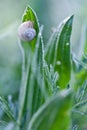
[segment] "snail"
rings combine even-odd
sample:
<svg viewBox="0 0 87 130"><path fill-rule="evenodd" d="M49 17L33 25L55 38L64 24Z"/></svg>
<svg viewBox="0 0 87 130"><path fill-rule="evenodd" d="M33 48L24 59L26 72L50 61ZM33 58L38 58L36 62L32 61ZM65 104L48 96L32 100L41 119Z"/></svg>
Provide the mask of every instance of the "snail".
<svg viewBox="0 0 87 130"><path fill-rule="evenodd" d="M19 38L23 41L27 41L28 42L32 40L33 40L36 35L36 31L33 27L33 22L31 21L25 21L27 22L23 22L19 27L18 30L18 34Z"/></svg>

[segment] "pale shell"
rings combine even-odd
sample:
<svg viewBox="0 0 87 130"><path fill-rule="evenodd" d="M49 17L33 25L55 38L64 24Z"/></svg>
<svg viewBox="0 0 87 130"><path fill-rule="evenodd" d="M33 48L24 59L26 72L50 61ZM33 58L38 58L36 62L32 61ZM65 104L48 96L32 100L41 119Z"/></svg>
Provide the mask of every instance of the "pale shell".
<svg viewBox="0 0 87 130"><path fill-rule="evenodd" d="M21 40L24 41L28 41L28 42L32 40L33 40L36 35L36 31L33 27L33 22L29 21L22 23L19 27L18 31L18 35Z"/></svg>

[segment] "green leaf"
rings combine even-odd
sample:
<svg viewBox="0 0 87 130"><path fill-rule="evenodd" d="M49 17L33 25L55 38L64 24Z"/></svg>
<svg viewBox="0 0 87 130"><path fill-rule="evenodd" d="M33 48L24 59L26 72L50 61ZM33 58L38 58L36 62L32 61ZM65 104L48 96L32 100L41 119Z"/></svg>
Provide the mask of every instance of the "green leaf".
<svg viewBox="0 0 87 130"><path fill-rule="evenodd" d="M26 9L22 19L23 22L31 20L32 21L37 34L35 38L30 42L28 42L20 41L19 44L22 54L22 78L20 91L19 100L19 112L18 121L20 125L22 125L26 119L26 117L25 119L27 112L26 114L27 108L26 110L27 106L28 100L27 101L28 95L29 86L30 82L31 68L31 64L35 49L36 44L39 31L39 25L38 20L36 14L33 9L32 9L29 5Z"/></svg>
<svg viewBox="0 0 87 130"><path fill-rule="evenodd" d="M36 37L30 42L23 42L22 40L22 43L26 44L27 43L31 45L33 51L34 51L36 42L37 41L37 37L39 32L39 24L37 16L34 10L29 6L28 5L25 11L23 16L22 21L23 22L29 21L29 20L33 22L33 26L36 31Z"/></svg>
<svg viewBox="0 0 87 130"><path fill-rule="evenodd" d="M57 29L55 29L51 37L45 50L45 58L49 66L50 66L51 63L54 67L55 73L57 70L59 77L58 76L57 86L60 86L61 89L65 88L68 84L70 80L71 72L71 60L70 45L70 41L72 29L73 16L69 17L62 22Z"/></svg>
<svg viewBox="0 0 87 130"><path fill-rule="evenodd" d="M22 21L22 22L29 21L29 20L33 22L34 22L34 27L36 30L38 35L39 30L38 26L39 28L39 24L37 16L34 10L29 6L28 5L23 16Z"/></svg>
<svg viewBox="0 0 87 130"><path fill-rule="evenodd" d="M9 122L9 123L4 125L0 125L0 130L19 130L19 128L15 123L11 122ZM4 122L3 121L3 123L4 123Z"/></svg>
<svg viewBox="0 0 87 130"><path fill-rule="evenodd" d="M12 121L16 123L16 120L7 102L4 98L0 97L0 107L7 115Z"/></svg>
<svg viewBox="0 0 87 130"><path fill-rule="evenodd" d="M56 84L58 80L58 74L59 73L55 72L54 66L55 68L57 51L56 48L58 47L56 47L58 43L57 40L58 42L59 32L60 30L63 25L60 25L58 28L58 29L53 30L53 32L49 40L45 49L45 59L44 74L45 84L48 95L49 96L50 96L54 93L57 93L58 88ZM56 82L53 82L53 78L55 73L57 73L57 77ZM51 75L50 68L51 67L52 67L54 72L53 71Z"/></svg>
<svg viewBox="0 0 87 130"><path fill-rule="evenodd" d="M87 79L83 84L81 87L80 85L76 92L76 99L75 99L77 103L85 99L86 98L87 88Z"/></svg>
<svg viewBox="0 0 87 130"><path fill-rule="evenodd" d="M30 120L32 116L42 104L43 102L44 96L42 95L44 95L42 91L43 89L43 57L44 59L43 53L44 49L43 46L42 35L42 31L41 28L38 34L37 41L35 47L35 51L33 55L31 55L32 53L30 50L31 53L30 54L28 58L28 54L26 60L28 61L25 61L29 64L26 65L26 69L24 66L23 78L25 79L22 79L22 83L23 83L21 87L20 97L20 101L21 105L20 103L19 113L19 117L18 122L19 120L21 130L23 129L27 129L27 124ZM32 56L30 58L30 55ZM30 61L27 60L31 59L30 60ZM22 99L23 97L23 101ZM25 57L24 58L25 60Z"/></svg>
<svg viewBox="0 0 87 130"><path fill-rule="evenodd" d="M30 124L29 122L29 126L28 130L70 130L71 121L70 117L71 119L71 109L72 95L70 91L65 90L55 96L53 97L48 101L40 108L36 114L34 114L33 119L32 117Z"/></svg>
<svg viewBox="0 0 87 130"><path fill-rule="evenodd" d="M52 34L49 40L45 49L45 58L47 62L47 64L50 66L51 63L54 67L55 64L56 52L56 44L58 36L58 30L55 29Z"/></svg>
<svg viewBox="0 0 87 130"><path fill-rule="evenodd" d="M79 108L85 106L83 105L87 105L87 99L83 100L82 101L77 103L77 104L74 105L74 108Z"/></svg>
<svg viewBox="0 0 87 130"><path fill-rule="evenodd" d="M77 59L77 58L74 54L72 58L73 64L72 63L74 77L74 81L73 84L74 82L73 86L76 92L78 89L79 87L80 89L82 85L83 85L87 78L87 66L86 61L82 62L84 61Z"/></svg>
<svg viewBox="0 0 87 130"><path fill-rule="evenodd" d="M61 31L60 32L59 40L58 41L57 53L56 62L55 69L58 73L59 74L58 85L61 86L59 87L63 89L64 88L68 85L69 82L71 77L70 78L71 74L71 60L70 45L70 41L72 29L73 16L72 16L68 18L64 21L64 25Z"/></svg>
<svg viewBox="0 0 87 130"><path fill-rule="evenodd" d="M43 98L44 96L45 98L44 93L45 95L43 88L44 90L43 85L43 61L44 63L43 58L44 58L43 54L44 56L43 52L44 50L43 46L42 33L42 29L40 29L40 32L38 34L37 42L36 44L34 56L32 60L31 67L31 71L30 80L28 94L28 100L29 98L27 108L29 112L29 121L32 116L42 104Z"/></svg>
<svg viewBox="0 0 87 130"><path fill-rule="evenodd" d="M56 86L56 83L58 79L58 73L54 71L54 69L52 65L51 64L48 68L48 66L45 62L44 73L44 77L45 85L48 96L48 97L54 95L52 94L56 94L58 92L59 88L60 87Z"/></svg>

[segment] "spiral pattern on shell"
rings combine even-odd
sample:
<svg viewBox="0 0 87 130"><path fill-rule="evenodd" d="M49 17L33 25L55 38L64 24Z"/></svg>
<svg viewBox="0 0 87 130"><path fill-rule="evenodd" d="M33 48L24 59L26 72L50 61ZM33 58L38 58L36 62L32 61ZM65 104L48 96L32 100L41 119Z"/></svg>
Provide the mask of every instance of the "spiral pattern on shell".
<svg viewBox="0 0 87 130"><path fill-rule="evenodd" d="M18 35L21 40L24 41L28 41L28 42L32 40L33 40L36 35L36 31L33 27L33 22L29 21L22 23L19 27L18 31Z"/></svg>

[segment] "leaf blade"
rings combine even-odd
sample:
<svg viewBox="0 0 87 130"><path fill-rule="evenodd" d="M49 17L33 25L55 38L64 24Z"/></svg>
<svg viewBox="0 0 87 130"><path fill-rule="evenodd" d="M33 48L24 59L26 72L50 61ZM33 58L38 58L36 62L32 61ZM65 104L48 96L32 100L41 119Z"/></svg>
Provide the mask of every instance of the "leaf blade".
<svg viewBox="0 0 87 130"><path fill-rule="evenodd" d="M70 123L70 117L71 101L71 92L67 92L69 91L65 92L60 93L62 94L57 95L49 101L43 105L43 106L33 117L29 125L29 126L28 130L46 130L44 129L51 130L69 130L70 128L69 129L70 125L69 127ZM61 122L62 120L62 124ZM64 94L65 93L67 94Z"/></svg>
<svg viewBox="0 0 87 130"><path fill-rule="evenodd" d="M65 88L68 84L70 80L71 76L70 78L71 74L71 60L70 45L70 41L72 29L73 16L72 16L68 18L63 22L65 22L63 27L61 31L60 30L60 34L58 42L57 54L56 61L55 69L59 74L59 79L57 84L59 85L61 89Z"/></svg>

